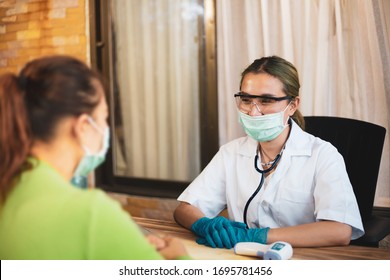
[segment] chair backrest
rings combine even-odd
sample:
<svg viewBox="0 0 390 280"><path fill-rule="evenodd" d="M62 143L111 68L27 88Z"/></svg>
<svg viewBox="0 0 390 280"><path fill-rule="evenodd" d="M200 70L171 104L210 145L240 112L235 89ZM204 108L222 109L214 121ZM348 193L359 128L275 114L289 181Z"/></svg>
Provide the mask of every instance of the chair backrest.
<svg viewBox="0 0 390 280"><path fill-rule="evenodd" d="M333 144L344 158L348 175L352 185L358 203L361 216L364 221L371 216L373 207L379 170L386 131L384 127L363 121L345 118L336 117L314 116L309 116L305 118L307 132Z"/></svg>

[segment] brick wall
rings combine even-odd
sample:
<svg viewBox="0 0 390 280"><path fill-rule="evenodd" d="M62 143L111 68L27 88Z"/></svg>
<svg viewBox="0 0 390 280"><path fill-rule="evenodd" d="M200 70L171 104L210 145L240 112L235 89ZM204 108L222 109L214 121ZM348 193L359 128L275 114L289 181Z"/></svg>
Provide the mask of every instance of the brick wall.
<svg viewBox="0 0 390 280"><path fill-rule="evenodd" d="M88 63L89 63L89 48L88 27L88 9L86 9L87 0L0 0L0 74L7 72L11 72L18 73L25 63L35 58L46 55L59 54L66 54L74 56Z"/></svg>

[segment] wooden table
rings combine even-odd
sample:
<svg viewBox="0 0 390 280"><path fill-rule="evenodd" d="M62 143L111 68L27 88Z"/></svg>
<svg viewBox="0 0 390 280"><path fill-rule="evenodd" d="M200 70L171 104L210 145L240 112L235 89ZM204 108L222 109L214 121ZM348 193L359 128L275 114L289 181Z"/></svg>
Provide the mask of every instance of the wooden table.
<svg viewBox="0 0 390 280"><path fill-rule="evenodd" d="M133 217L133 218L138 225L150 232L159 235L168 235L177 237L181 239L192 258L202 260L221 260L226 259L233 260L237 259L246 260L259 258L237 255L234 253L233 249L227 249L211 248L203 245L199 245L195 242L196 236L190 231L171 221L164 221L145 218ZM326 247L308 248L293 248L293 260L345 260L390 260L390 250L386 249L351 245L349 246Z"/></svg>

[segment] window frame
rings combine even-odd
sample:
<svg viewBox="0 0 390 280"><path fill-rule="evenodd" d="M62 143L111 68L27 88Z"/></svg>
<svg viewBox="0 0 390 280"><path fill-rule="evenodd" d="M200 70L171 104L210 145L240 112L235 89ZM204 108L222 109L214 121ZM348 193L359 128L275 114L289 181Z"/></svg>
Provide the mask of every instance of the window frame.
<svg viewBox="0 0 390 280"><path fill-rule="evenodd" d="M215 0L198 0L203 2L204 12L204 18L202 28L200 60L199 64L200 78L199 92L200 132L200 166L201 170L206 166L219 149L218 134L218 113L217 78L216 43L216 4ZM113 77L113 47L112 40L113 36L110 24L111 20L109 10L110 1L98 0L89 1L90 19L90 41L91 67L100 72L106 83L106 96L111 115L115 114L114 97L114 86L110 77ZM175 181L116 176L113 171L113 156L111 147L107 154L105 162L95 171L95 185L100 188L106 191L134 195L170 198L175 198L191 183L187 181ZM113 118L109 118L110 126L113 127Z"/></svg>

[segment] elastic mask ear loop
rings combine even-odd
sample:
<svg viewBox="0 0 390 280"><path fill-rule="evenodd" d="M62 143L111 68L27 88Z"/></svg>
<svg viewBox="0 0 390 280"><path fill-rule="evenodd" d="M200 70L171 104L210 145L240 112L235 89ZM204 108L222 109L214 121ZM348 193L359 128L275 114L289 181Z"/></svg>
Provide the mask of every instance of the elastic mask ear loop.
<svg viewBox="0 0 390 280"><path fill-rule="evenodd" d="M91 116L88 116L87 118L89 123L102 135L104 136L104 131L99 127ZM90 150L84 145L82 145L82 147L86 155L90 155L92 154ZM104 141L104 140L105 139L101 140ZM104 145L104 143L101 144Z"/></svg>
<svg viewBox="0 0 390 280"><path fill-rule="evenodd" d="M289 121L290 117L289 115L284 125L284 127L290 126L289 125ZM283 111L283 116L284 114L284 113L289 106L291 105L292 101L292 99Z"/></svg>
<svg viewBox="0 0 390 280"><path fill-rule="evenodd" d="M93 127L100 133L103 135L104 135L104 131L99 127L91 116L88 116L88 120Z"/></svg>

